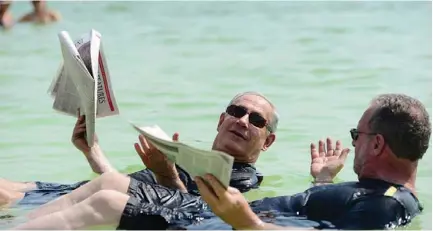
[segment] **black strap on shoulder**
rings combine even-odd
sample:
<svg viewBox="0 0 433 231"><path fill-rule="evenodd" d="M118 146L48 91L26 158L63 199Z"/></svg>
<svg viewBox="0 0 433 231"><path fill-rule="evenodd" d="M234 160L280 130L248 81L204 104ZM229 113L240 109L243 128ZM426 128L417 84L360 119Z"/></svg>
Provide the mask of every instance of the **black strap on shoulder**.
<svg viewBox="0 0 433 231"><path fill-rule="evenodd" d="M417 198L411 191L406 188L402 186L398 187L394 186L390 186L384 194L385 196L389 196L394 198L395 199L404 207L405 211L405 217L409 220L417 215L422 212L423 208Z"/></svg>

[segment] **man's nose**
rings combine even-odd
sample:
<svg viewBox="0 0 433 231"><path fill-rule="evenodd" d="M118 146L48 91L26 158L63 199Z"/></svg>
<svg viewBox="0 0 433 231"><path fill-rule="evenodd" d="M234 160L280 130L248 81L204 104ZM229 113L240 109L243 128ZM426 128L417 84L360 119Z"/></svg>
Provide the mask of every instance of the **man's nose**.
<svg viewBox="0 0 433 231"><path fill-rule="evenodd" d="M238 119L240 120L238 120L240 125L245 126L243 127L248 127L249 121L249 114L246 114L242 117Z"/></svg>

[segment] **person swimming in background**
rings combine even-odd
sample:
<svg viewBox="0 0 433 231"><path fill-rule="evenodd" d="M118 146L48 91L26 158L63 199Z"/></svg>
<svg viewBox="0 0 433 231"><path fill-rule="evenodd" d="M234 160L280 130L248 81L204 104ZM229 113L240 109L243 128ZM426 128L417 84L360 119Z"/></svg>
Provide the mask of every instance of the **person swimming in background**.
<svg viewBox="0 0 433 231"><path fill-rule="evenodd" d="M12 16L9 11L8 13L8 9L10 6L10 1L0 1L0 27L7 29L11 28L13 24L13 20Z"/></svg>
<svg viewBox="0 0 433 231"><path fill-rule="evenodd" d="M46 24L52 22L60 20L61 16L57 11L50 10L47 6L46 1L42 0L37 1L32 1L33 11L25 15L18 20L18 22L33 22L42 24ZM8 29L12 27L14 23L12 15L8 10L11 4L11 1L0 1L0 24L3 28Z"/></svg>
<svg viewBox="0 0 433 231"><path fill-rule="evenodd" d="M34 11L27 14L20 19L19 22L33 22L40 23L44 24L57 21L61 18L60 14L56 11L50 10L47 6L46 1L38 0L40 1L32 1L32 6L33 4Z"/></svg>

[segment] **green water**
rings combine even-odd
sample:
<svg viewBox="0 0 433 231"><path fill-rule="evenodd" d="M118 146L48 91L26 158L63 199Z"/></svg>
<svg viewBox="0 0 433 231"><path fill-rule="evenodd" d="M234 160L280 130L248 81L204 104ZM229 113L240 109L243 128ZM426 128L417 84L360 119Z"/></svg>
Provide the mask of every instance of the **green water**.
<svg viewBox="0 0 433 231"><path fill-rule="evenodd" d="M281 118L276 143L261 156L257 165L266 177L262 189L246 194L249 199L296 193L309 187L309 143L329 136L341 139L344 145L350 145L349 129L355 126L371 98L380 93L396 92L405 93L418 98L431 110L431 61L431 2L426 2L289 2L80 2L49 2L49 6L60 11L64 17L61 22L45 26L22 24L6 32L0 31L0 177L20 181L40 180L62 182L72 182L95 177L85 159L69 142L75 119L52 111L52 100L46 92L59 64L61 56L57 33L66 29L74 38L94 28L102 34L115 94L122 116L99 119L96 127L101 144L111 163L120 171L129 172L141 169L142 165L132 146L138 135L127 123L129 119L143 125L159 124L167 133L180 132L180 140L198 147L209 148L216 133L216 125L219 114L236 93L246 90L256 90L268 95L278 108ZM425 208L424 213L415 219L410 228L431 230L431 166L432 160L430 149L419 165L417 184L420 199ZM352 170L353 149L346 166L338 176L341 181L356 180ZM28 2L13 2L12 12L16 18L31 10ZM1 219L0 226L4 229L18 223L17 219ZM21 215L23 211L3 210L0 215Z"/></svg>

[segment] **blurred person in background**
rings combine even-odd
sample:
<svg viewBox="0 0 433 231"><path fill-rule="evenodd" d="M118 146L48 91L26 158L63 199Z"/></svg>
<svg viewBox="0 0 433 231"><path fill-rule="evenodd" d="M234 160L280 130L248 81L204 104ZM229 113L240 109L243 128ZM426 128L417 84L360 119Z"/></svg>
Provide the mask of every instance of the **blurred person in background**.
<svg viewBox="0 0 433 231"><path fill-rule="evenodd" d="M19 21L20 22L33 22L40 23L44 24L57 21L60 20L61 17L59 13L55 11L48 9L46 2L47 1L32 1L33 8L33 12L31 12L23 16Z"/></svg>
<svg viewBox="0 0 433 231"><path fill-rule="evenodd" d="M46 24L52 22L58 21L61 17L59 13L55 11L48 9L46 1L31 1L33 7L33 11L25 15L18 20L18 22L35 22L41 24ZM11 1L0 1L0 26L4 28L4 29L8 29L12 27L14 23L12 15L8 10L11 4Z"/></svg>
<svg viewBox="0 0 433 231"><path fill-rule="evenodd" d="M5 29L11 28L13 24L13 20L11 15L8 11L8 9L10 5L10 1L0 1L0 27L2 27Z"/></svg>

